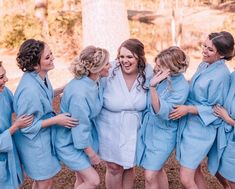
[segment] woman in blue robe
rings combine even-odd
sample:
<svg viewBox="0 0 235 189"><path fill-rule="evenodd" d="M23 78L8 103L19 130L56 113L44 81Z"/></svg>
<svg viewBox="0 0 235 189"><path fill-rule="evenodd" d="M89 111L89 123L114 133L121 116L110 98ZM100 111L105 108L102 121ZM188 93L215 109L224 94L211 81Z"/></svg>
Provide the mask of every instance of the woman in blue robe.
<svg viewBox="0 0 235 189"><path fill-rule="evenodd" d="M234 127L235 125L235 86L234 88L235 82L235 73L234 71L231 75L231 79L229 92L225 102L224 106L216 105L214 109L215 114L223 120L221 127L219 127L217 139L217 157L218 169L217 178L221 178L218 176L221 176L226 179L229 183L230 187L233 189L235 189L235 135L235 131ZM221 184L225 183L222 178L218 180L222 181Z"/></svg>
<svg viewBox="0 0 235 189"><path fill-rule="evenodd" d="M184 104L187 98L189 90L189 85L182 73L185 72L188 66L188 59L184 52L178 47L173 46L160 52L155 59L155 67L154 69L156 73L154 77L150 81L150 89L148 93L148 97L147 108L144 113L143 120L139 134L137 149L137 163L145 169L145 188L162 188L166 189L169 188L168 183L167 176L163 168L165 163L171 154L175 146L178 122L176 121L169 120L169 114L176 105Z"/></svg>
<svg viewBox="0 0 235 189"><path fill-rule="evenodd" d="M23 115L16 120L12 125L13 102L13 96L11 92L4 84L9 80L6 76L6 72L3 66L1 60L0 62L0 116L0 172L0 189L15 189L19 188L19 186L23 181L23 175L19 159L12 136L18 129L23 128L30 125L33 120L33 116L27 116Z"/></svg>
<svg viewBox="0 0 235 189"><path fill-rule="evenodd" d="M185 188L202 189L206 188L206 184L199 165L211 149L216 137L218 128L221 122L213 113L213 106L217 104L223 105L228 92L229 86L230 72L225 64L225 60L230 60L232 56L234 48L234 41L232 35L227 32L223 31L218 33L211 33L203 44L202 57L203 62L199 66L196 72L190 82L190 90L186 105L176 106L172 112L170 118L174 120L183 117L179 122L179 126L177 142L177 158L181 164L180 175L181 181Z"/></svg>
<svg viewBox="0 0 235 189"><path fill-rule="evenodd" d="M91 165L100 163L100 158L97 154L98 148L98 137L96 127L95 117L99 114L103 104L102 85L99 78L108 76L110 65L108 61L109 59L109 54L107 50L90 46L83 50L79 56L72 61L71 69L75 77L66 86L61 101L61 112L69 112L72 117L79 119L79 126L71 129L63 128L57 128L55 146L56 144L56 151L60 160L73 171L75 171L76 179L74 189L83 188L96 188L100 182L99 176L95 169Z"/></svg>
<svg viewBox="0 0 235 189"><path fill-rule="evenodd" d="M24 114L29 115L34 115L34 121L29 127L21 129L13 135L17 142L16 144L23 167L27 175L34 180L32 189L51 188L52 186L52 178L59 172L61 168L54 149L55 125L58 125L70 127L77 125L77 121L69 116L69 114L63 114L55 115L52 105L53 97L59 94L63 91L63 87L54 91L49 80L47 73L54 68L53 62L54 58L48 45L41 41L33 39L27 39L20 47L17 57L17 62L19 67L24 73L21 79L14 96L14 109L18 117Z"/></svg>

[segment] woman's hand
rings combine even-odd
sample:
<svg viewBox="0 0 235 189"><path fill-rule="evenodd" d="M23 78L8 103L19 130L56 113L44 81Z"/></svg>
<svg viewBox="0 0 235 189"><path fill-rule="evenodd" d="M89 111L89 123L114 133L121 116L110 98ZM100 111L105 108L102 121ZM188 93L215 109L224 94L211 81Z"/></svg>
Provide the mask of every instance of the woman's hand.
<svg viewBox="0 0 235 189"><path fill-rule="evenodd" d="M10 133L13 134L16 130L24 128L29 126L32 125L34 118L34 116L32 115L21 115L21 116L17 118L13 124L10 129Z"/></svg>
<svg viewBox="0 0 235 189"><path fill-rule="evenodd" d="M60 125L64 127L69 128L77 126L79 124L79 120L72 118L70 114L68 113L61 113L63 114L59 114L54 117L56 124Z"/></svg>
<svg viewBox="0 0 235 189"><path fill-rule="evenodd" d="M219 117L232 126L235 126L235 120L232 118L230 116L225 108L219 105L215 105L213 108L214 114Z"/></svg>
<svg viewBox="0 0 235 189"><path fill-rule="evenodd" d="M179 119L184 116L188 114L189 113L188 106L184 105L176 105L172 111L169 116L170 119L175 120Z"/></svg>
<svg viewBox="0 0 235 189"><path fill-rule="evenodd" d="M229 119L230 117L226 109L221 106L222 105L215 105L213 108L214 113L216 116L221 118L225 121Z"/></svg>
<svg viewBox="0 0 235 189"><path fill-rule="evenodd" d="M101 163L101 158L100 160L99 154L98 156L96 153L90 157L89 155L89 158L92 165L96 165L100 163Z"/></svg>
<svg viewBox="0 0 235 189"><path fill-rule="evenodd" d="M153 87L154 87L169 76L170 75L170 71L169 69L165 69L167 70L157 72L150 81L150 86Z"/></svg>
<svg viewBox="0 0 235 189"><path fill-rule="evenodd" d="M90 147L88 147L84 149L84 151L87 155L89 158L92 165L95 165L100 163L101 161L101 160L97 153L95 153L95 151Z"/></svg>

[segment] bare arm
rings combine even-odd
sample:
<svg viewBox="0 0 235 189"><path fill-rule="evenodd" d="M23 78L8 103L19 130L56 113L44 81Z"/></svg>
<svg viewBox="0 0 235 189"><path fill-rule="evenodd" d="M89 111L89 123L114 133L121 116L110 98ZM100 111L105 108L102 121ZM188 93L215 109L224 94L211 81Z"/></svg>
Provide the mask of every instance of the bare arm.
<svg viewBox="0 0 235 189"><path fill-rule="evenodd" d="M65 87L65 85L62 86L58 88L54 89L54 97L55 97L61 94L61 92L62 94Z"/></svg>

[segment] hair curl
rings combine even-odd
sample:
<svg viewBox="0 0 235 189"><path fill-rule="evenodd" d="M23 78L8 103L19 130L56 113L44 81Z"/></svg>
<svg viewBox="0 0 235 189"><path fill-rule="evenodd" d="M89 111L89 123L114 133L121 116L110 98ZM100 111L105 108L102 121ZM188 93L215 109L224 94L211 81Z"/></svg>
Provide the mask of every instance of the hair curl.
<svg viewBox="0 0 235 189"><path fill-rule="evenodd" d="M146 80L146 75L145 71L146 65L146 61L144 49L144 44L140 41L137 39L132 38L134 39L129 39L124 41L120 46L118 49L117 58L115 59L119 60L120 52L121 48L123 47L129 50L134 56L137 59L138 63L137 68L138 70L137 83L138 81L137 90L140 85L142 89L146 90L145 84ZM112 78L115 77L116 74L115 73L120 67L120 66L119 62L116 67L113 70L112 74Z"/></svg>
<svg viewBox="0 0 235 189"><path fill-rule="evenodd" d="M225 56L222 58L228 61L232 59L235 55L234 48L234 39L230 32L222 31L220 32L210 33L208 36L208 37L212 42L214 46L215 46L218 53L222 56Z"/></svg>
<svg viewBox="0 0 235 189"><path fill-rule="evenodd" d="M155 62L158 60L163 67L170 69L171 74L173 75L185 72L189 65L189 57L187 57L183 50L176 46L172 46L160 52L155 58Z"/></svg>
<svg viewBox="0 0 235 189"><path fill-rule="evenodd" d="M43 53L45 47L45 43L42 41L33 39L29 39L25 41L24 41L21 45L16 59L18 67L24 72L28 71L29 72L35 71L35 67L40 64L41 57Z"/></svg>
<svg viewBox="0 0 235 189"><path fill-rule="evenodd" d="M108 51L105 49L104 49L97 47L92 46L88 46L83 50L82 51L79 56L74 59L71 64L71 71L74 75L76 78L80 78L85 75L88 76L89 76L90 73L97 73L102 70L102 69L108 61L109 55Z"/></svg>

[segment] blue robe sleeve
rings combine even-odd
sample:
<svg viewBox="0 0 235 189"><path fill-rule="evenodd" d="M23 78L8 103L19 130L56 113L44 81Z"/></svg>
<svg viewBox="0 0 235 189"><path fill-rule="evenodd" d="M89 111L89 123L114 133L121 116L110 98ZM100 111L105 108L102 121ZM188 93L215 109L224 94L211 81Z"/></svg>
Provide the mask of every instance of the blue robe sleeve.
<svg viewBox="0 0 235 189"><path fill-rule="evenodd" d="M180 90L174 90L166 99L159 97L160 104L160 108L159 112L156 113L156 115L161 117L162 119L166 120L170 120L169 117L170 112L173 110L173 106L177 105L181 105L184 104L187 98L189 89L190 88L186 87ZM151 105L151 112L155 114L153 107Z"/></svg>
<svg viewBox="0 0 235 189"><path fill-rule="evenodd" d="M0 152L8 152L13 150L13 146L11 134L10 133L8 128L7 130L6 130L2 133L0 135Z"/></svg>
<svg viewBox="0 0 235 189"><path fill-rule="evenodd" d="M40 99L34 90L33 94L32 91L28 92L25 90L23 90L21 94L18 96L17 103L17 111L16 109L17 117L18 117L24 114L29 115L34 115L34 119L33 123L29 126L25 128L21 129L21 131L24 135L30 139L33 139L38 133L42 127L42 118L44 115L43 110L43 106L41 102L40 103Z"/></svg>
<svg viewBox="0 0 235 189"><path fill-rule="evenodd" d="M225 81L220 82L212 81L211 82L209 86L207 91L208 97L208 101L206 102L202 105L196 105L196 107L198 111L198 113L205 126L207 126L211 124L217 120L219 125L221 122L221 121L218 117L214 115L213 110L213 106L217 104L223 105L228 92L229 86L229 82L226 82L226 78Z"/></svg>
<svg viewBox="0 0 235 189"><path fill-rule="evenodd" d="M91 142L91 132L92 124L89 118L90 112L89 105L86 98L82 96L74 95L69 103L69 112L70 112L72 117L79 120L79 125L71 129L72 133L72 137L74 144L75 148L80 149L84 149L92 145Z"/></svg>

